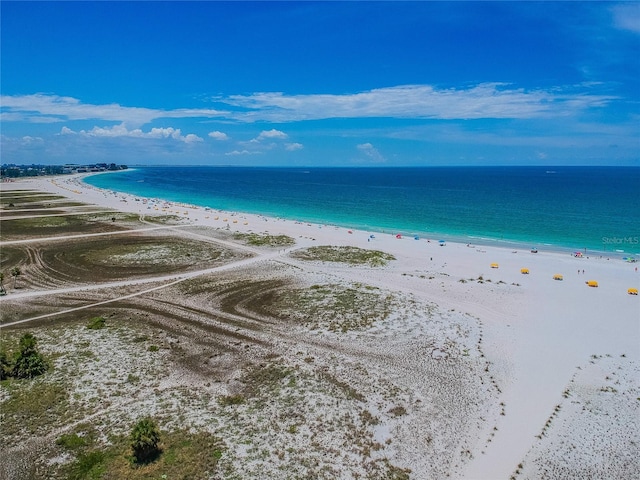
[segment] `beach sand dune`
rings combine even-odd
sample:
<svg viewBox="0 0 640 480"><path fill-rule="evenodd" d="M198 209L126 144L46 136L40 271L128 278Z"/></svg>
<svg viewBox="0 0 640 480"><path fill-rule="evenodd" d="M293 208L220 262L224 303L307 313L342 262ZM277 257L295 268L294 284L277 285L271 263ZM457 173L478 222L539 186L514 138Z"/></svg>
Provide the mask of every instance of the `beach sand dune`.
<svg viewBox="0 0 640 480"><path fill-rule="evenodd" d="M2 184L2 193L25 188L62 195L72 200L146 217L171 214L182 219L172 235L198 235L237 246L233 232L290 236L296 245L270 248L270 259L216 275L198 277L132 300L129 309L144 311L153 303L158 323L194 359L189 374L169 374L165 385L184 384L191 388L212 371L223 372L208 392L231 395L241 391L242 367L277 355L285 366L300 372L296 380L307 389L288 392L298 400L284 409L290 416L302 404L308 405L298 412L307 422L293 430L308 432L307 455L337 478L375 477L385 471L383 458L412 478L508 479L513 478L633 478L640 469L637 432L640 352L640 302L626 290L640 284L640 276L632 264L597 254L576 258L566 252L518 250L429 241L233 212L223 212L100 190L82 183L80 176L65 176ZM244 478L275 478L284 459L267 468L241 446L242 427L260 421L248 407L239 407L237 427L221 422L231 446L226 461ZM297 254L315 246L351 246L391 254L396 259L378 267L303 259ZM257 443L283 452L292 445L290 437L265 425ZM171 318L190 317L194 331L220 332L224 341L172 332ZM345 420L363 432L356 454L339 453L349 442ZM285 419L280 392L261 416ZM347 297L353 307L335 314ZM233 290L250 279L251 289ZM367 471L361 460L368 455L372 462ZM587 287L586 280L598 280L598 288ZM329 461L318 452L333 452ZM563 281L552 279L562 273Z"/></svg>

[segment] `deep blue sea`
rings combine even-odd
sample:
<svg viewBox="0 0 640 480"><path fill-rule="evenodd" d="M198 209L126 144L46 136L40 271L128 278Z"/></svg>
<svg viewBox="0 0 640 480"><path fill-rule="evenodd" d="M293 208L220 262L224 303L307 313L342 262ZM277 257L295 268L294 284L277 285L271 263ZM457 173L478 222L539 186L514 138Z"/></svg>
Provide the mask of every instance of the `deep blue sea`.
<svg viewBox="0 0 640 480"><path fill-rule="evenodd" d="M438 167L412 168L285 168L233 167L137 167L124 171L87 177L87 184L111 190L232 211L256 213L308 222L314 222L376 231L483 244L516 244L521 247L591 250L640 254L640 167Z"/></svg>

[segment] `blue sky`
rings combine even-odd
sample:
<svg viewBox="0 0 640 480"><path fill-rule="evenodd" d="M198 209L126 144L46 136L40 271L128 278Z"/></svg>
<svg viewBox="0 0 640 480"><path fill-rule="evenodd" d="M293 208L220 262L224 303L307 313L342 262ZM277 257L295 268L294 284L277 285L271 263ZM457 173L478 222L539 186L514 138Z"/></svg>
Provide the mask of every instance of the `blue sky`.
<svg viewBox="0 0 640 480"><path fill-rule="evenodd" d="M1 2L1 163L89 163L310 166L545 165L640 165L640 3L634 2L184 2Z"/></svg>

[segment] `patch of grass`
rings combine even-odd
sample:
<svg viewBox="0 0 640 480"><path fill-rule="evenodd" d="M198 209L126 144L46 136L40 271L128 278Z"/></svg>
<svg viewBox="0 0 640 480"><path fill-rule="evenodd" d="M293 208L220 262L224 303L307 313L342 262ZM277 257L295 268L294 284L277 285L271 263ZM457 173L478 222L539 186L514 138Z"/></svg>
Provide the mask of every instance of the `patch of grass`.
<svg viewBox="0 0 640 480"><path fill-rule="evenodd" d="M373 267L384 266L390 261L395 260L394 256L381 251L364 249L348 246L317 246L295 253L294 257L304 260L314 261L333 262L345 263L351 265L367 265Z"/></svg>
<svg viewBox="0 0 640 480"><path fill-rule="evenodd" d="M94 450L85 453L81 453L76 460L70 467L68 475L69 480L100 479L105 472L107 468L106 462L107 456L104 451Z"/></svg>
<svg viewBox="0 0 640 480"><path fill-rule="evenodd" d="M357 285L347 286L327 284L325 285L315 285L305 289L288 289L277 292L263 305L271 314L300 323L311 329L323 328L335 332L345 332L369 328L376 322L385 320L394 311L394 297L374 289L370 289Z"/></svg>
<svg viewBox="0 0 640 480"><path fill-rule="evenodd" d="M208 432L191 432L184 430L169 432L162 431L161 454L151 463L140 465L132 465L129 459L131 452L129 437L123 435L110 437L110 442L108 446L101 445L92 440L86 445L77 447L75 461L62 466L51 466L46 478L55 478L77 480L93 479L116 480L124 479L135 480L168 478L191 479L208 478L216 472L216 466L226 448L221 440Z"/></svg>
<svg viewBox="0 0 640 480"><path fill-rule="evenodd" d="M292 377L293 370L281 364L272 363L272 364L263 364L249 368L242 379L244 385L243 390L244 396L249 397L257 396L261 392L273 392L291 382L285 382L285 379Z"/></svg>
<svg viewBox="0 0 640 480"><path fill-rule="evenodd" d="M163 215L157 216L154 215L150 216L145 216L145 220L151 223L162 224L173 225L177 225L183 223L184 218L176 215Z"/></svg>
<svg viewBox="0 0 640 480"><path fill-rule="evenodd" d="M41 380L12 380L3 382L3 386L8 388L9 398L0 404L0 410L3 414L2 423L2 435L15 435L22 432L32 435L50 429L52 425L63 423L69 411L68 392L64 386L58 383L51 384Z"/></svg>
<svg viewBox="0 0 640 480"><path fill-rule="evenodd" d="M106 325L106 319L103 317L98 316L100 317L95 317L89 320L89 323L87 324L87 328L95 330L104 328Z"/></svg>
<svg viewBox="0 0 640 480"><path fill-rule="evenodd" d="M218 403L222 406L226 406L239 405L245 403L246 400L244 396L240 394L231 395L223 396L218 399Z"/></svg>
<svg viewBox="0 0 640 480"><path fill-rule="evenodd" d="M60 446L68 450L74 450L78 449L87 445L87 438L82 437L75 433L70 434L64 434L56 440L56 445Z"/></svg>
<svg viewBox="0 0 640 480"><path fill-rule="evenodd" d="M242 241L251 246L261 246L278 247L291 246L295 244L295 240L289 236L283 235L255 234L257 233L235 233L233 237L234 239Z"/></svg>
<svg viewBox="0 0 640 480"><path fill-rule="evenodd" d="M148 347L148 351L151 352L156 352L160 349L159 348L157 345L151 345Z"/></svg>

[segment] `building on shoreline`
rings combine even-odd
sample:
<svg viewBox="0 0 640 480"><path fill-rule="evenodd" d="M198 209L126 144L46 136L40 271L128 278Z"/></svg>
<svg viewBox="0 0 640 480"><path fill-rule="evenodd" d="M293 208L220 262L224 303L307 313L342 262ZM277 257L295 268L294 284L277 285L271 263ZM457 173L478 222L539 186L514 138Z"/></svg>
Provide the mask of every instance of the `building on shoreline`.
<svg viewBox="0 0 640 480"><path fill-rule="evenodd" d="M114 163L98 163L83 165L76 164L54 165L21 165L9 164L0 166L0 178L4 179L24 177L70 174L79 173L100 172L124 170L128 168L126 165L118 165Z"/></svg>

